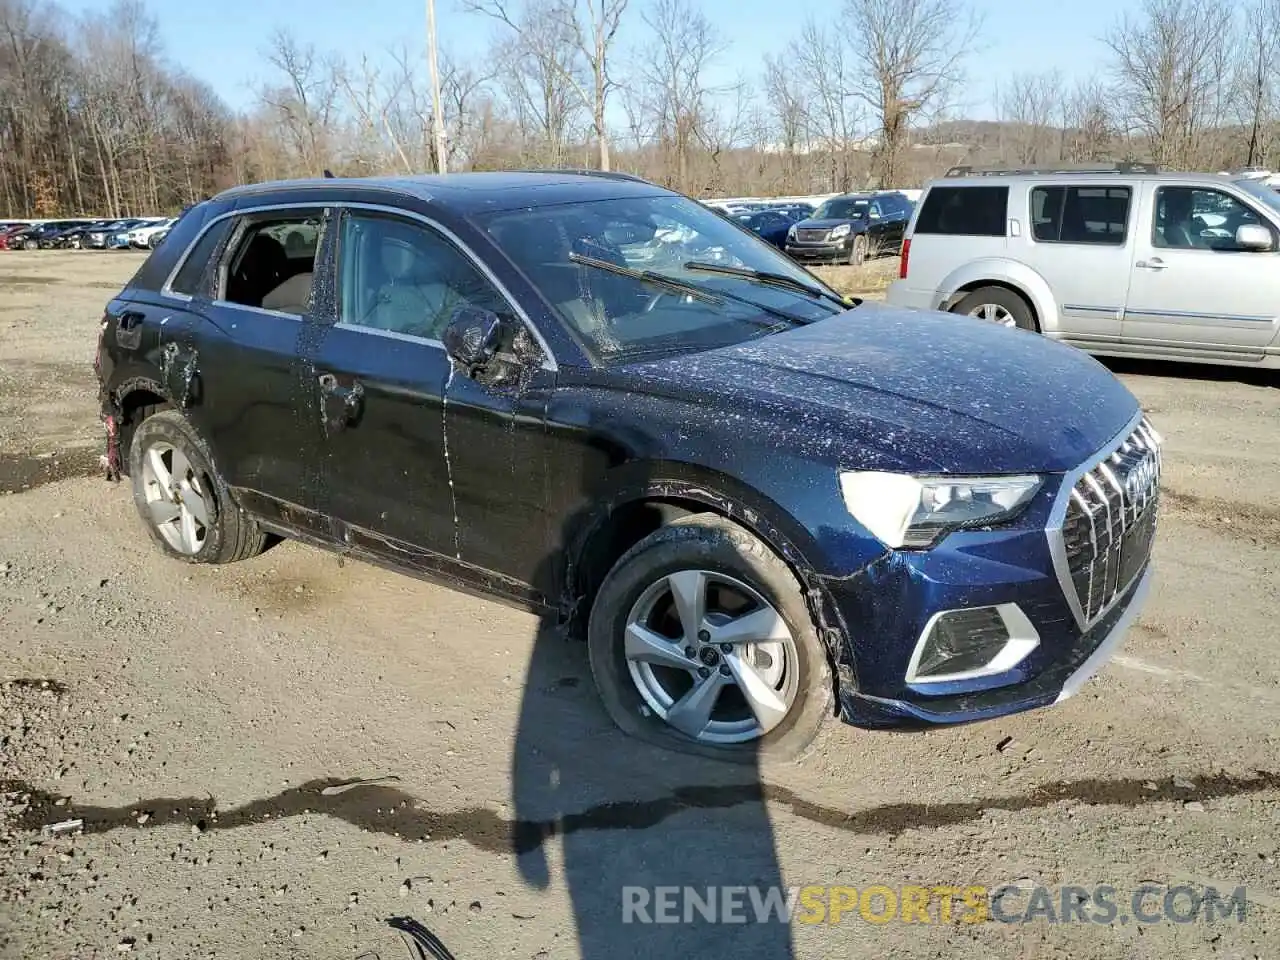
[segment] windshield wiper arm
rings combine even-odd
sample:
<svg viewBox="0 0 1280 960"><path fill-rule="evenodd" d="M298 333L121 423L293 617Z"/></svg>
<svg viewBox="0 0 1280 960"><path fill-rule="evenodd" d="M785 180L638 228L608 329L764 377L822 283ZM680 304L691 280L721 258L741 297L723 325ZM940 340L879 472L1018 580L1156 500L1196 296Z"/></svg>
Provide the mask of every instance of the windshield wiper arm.
<svg viewBox="0 0 1280 960"><path fill-rule="evenodd" d="M572 252L567 256L570 261L594 267L662 287L709 303L720 304L726 299L747 305L794 325L804 325L813 321L791 313L727 291L713 290L703 286L652 271L640 271L604 260Z"/></svg>
<svg viewBox="0 0 1280 960"><path fill-rule="evenodd" d="M701 261L690 261L683 264L683 269L739 277L758 282L780 287L804 294L815 299L821 299L837 304L843 309L847 309L851 304L839 297L826 291L784 274L747 268Z"/></svg>
<svg viewBox="0 0 1280 960"><path fill-rule="evenodd" d="M705 289L697 285L691 284L650 271L641 271L604 260L572 252L567 255L570 261L593 267L669 289L709 303L718 304L724 301L719 294Z"/></svg>

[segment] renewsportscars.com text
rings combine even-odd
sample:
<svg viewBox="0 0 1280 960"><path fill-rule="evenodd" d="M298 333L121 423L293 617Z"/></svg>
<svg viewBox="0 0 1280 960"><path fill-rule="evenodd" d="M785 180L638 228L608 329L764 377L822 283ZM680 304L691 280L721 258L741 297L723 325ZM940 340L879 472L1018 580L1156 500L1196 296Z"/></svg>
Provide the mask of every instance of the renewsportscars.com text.
<svg viewBox="0 0 1280 960"><path fill-rule="evenodd" d="M728 886L699 888L670 886L622 888L622 919L624 923L659 924L698 923L822 923L863 922L875 924L987 923L1069 923L1118 924L1244 922L1248 899L1243 885L1226 892L1209 887L1142 884L1128 889L1108 885L1022 886L1008 884L999 886L902 885L770 887Z"/></svg>

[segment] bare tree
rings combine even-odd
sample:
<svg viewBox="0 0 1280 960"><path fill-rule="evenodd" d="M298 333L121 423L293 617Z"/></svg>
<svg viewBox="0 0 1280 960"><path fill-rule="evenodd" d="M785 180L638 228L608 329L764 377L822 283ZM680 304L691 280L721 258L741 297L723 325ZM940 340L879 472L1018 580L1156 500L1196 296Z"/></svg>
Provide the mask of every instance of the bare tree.
<svg viewBox="0 0 1280 960"><path fill-rule="evenodd" d="M1033 164L1062 159L1062 132L1065 128L1066 99L1063 78L1057 70L1046 73L1016 73L1009 78L1000 95L1001 116L1012 128L1008 133L1008 148L1012 154L1011 159L1020 164Z"/></svg>
<svg viewBox="0 0 1280 960"><path fill-rule="evenodd" d="M1277 107L1277 84L1275 66L1280 53L1280 0L1253 0L1245 14L1240 55L1231 87L1236 116L1246 130L1247 146L1244 163L1247 167L1265 163L1270 154Z"/></svg>
<svg viewBox="0 0 1280 960"><path fill-rule="evenodd" d="M828 189L840 192L848 191L852 184L850 154L854 144L858 114L854 89L858 79L856 66L860 57L850 46L844 32L838 23L820 27L816 20L811 19L804 24L800 37L789 46L787 58L803 92L802 113L809 131L817 140L827 157L829 168Z"/></svg>
<svg viewBox="0 0 1280 960"><path fill-rule="evenodd" d="M1213 118L1212 109L1221 99L1222 66L1229 43L1232 20L1227 0L1143 0L1138 14L1125 14L1104 40L1112 53L1117 108L1122 119L1148 144L1154 161L1163 166L1192 166L1195 141Z"/></svg>
<svg viewBox="0 0 1280 960"><path fill-rule="evenodd" d="M271 109L290 137L300 170L315 176L329 164L331 125L336 113L341 67L334 59L321 56L312 45L299 43L289 31L280 28L273 36L265 57L283 76L283 82L265 88L260 95L262 102Z"/></svg>
<svg viewBox="0 0 1280 960"><path fill-rule="evenodd" d="M1065 103L1062 156L1068 162L1097 162L1111 154L1115 140L1114 126L1109 107L1107 88L1096 78L1084 78L1077 82Z"/></svg>
<svg viewBox="0 0 1280 960"><path fill-rule="evenodd" d="M723 48L723 42L709 20L688 0L655 0L642 17L654 37L641 56L640 77L660 148L667 158L666 179L684 193L695 193L692 165L695 148L710 117L712 96L717 92L710 84L709 69Z"/></svg>
<svg viewBox="0 0 1280 960"><path fill-rule="evenodd" d="M982 20L965 5L965 0L846 0L845 17L861 53L856 93L870 108L878 126L874 160L875 171L881 186L894 186L900 156L906 145L912 120L941 108L963 77L963 62L976 40Z"/></svg>
<svg viewBox="0 0 1280 960"><path fill-rule="evenodd" d="M544 159L558 165L566 155L570 130L584 104L591 105L580 94L583 71L582 54L568 20L577 26L576 12L570 19L564 13L565 0L527 0L516 9L503 0L462 0L463 8L492 18L506 28L506 35L495 43L495 62L507 64L502 76L502 86L518 119L526 129L538 128L544 141ZM605 77L607 44L598 62Z"/></svg>
<svg viewBox="0 0 1280 960"><path fill-rule="evenodd" d="M766 54L764 76L764 92L772 127L778 137L775 146L781 156L783 165L782 176L784 190L796 189L798 184L797 163L801 148L806 154L809 143L808 126L805 116L805 93L793 70L789 56L776 57Z"/></svg>
<svg viewBox="0 0 1280 960"><path fill-rule="evenodd" d="M629 0L563 0L554 7L586 64L590 75L590 93L571 72L565 76L578 95L585 108L591 111L593 129L598 142L599 169L606 171L611 169L607 115L608 98L617 85L609 72L609 56ZM582 16L584 9L587 25L583 25Z"/></svg>

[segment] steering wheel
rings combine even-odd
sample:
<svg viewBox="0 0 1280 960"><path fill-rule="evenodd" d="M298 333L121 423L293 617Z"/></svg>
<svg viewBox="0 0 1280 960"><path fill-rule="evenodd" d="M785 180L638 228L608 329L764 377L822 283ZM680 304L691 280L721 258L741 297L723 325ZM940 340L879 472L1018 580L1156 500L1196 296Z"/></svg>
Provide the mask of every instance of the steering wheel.
<svg viewBox="0 0 1280 960"><path fill-rule="evenodd" d="M682 302L689 295L668 291L661 291L648 298L642 312L647 313L651 312L657 307L660 302L666 298L675 298L678 302Z"/></svg>

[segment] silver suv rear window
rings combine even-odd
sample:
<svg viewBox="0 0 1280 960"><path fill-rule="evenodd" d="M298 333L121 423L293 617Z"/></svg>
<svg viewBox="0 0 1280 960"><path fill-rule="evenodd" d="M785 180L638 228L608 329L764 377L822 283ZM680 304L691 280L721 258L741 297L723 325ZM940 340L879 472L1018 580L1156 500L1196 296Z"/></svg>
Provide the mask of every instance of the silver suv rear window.
<svg viewBox="0 0 1280 960"><path fill-rule="evenodd" d="M1004 237L1006 233L1008 186L940 186L930 189L925 199L913 232L917 234L930 234Z"/></svg>

